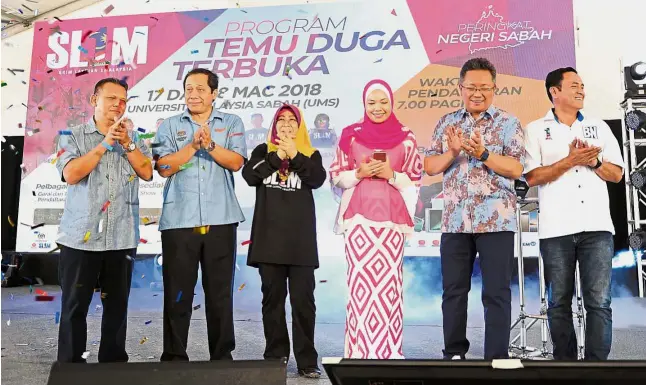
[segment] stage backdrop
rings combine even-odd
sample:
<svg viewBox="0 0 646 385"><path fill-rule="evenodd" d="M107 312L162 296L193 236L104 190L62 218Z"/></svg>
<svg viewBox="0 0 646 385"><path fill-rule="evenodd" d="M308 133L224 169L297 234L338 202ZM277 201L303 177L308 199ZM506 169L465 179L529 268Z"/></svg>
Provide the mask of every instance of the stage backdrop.
<svg viewBox="0 0 646 385"><path fill-rule="evenodd" d="M127 114L144 133L154 133L161 120L184 111L182 79L192 67L210 68L220 76L218 109L240 115L246 126L249 151L264 140L275 109L285 101L302 107L314 145L320 149L326 166L330 164L342 128L363 118L362 87L374 77L388 81L395 91L395 115L416 133L421 153L428 144L440 116L461 107L458 85L459 67L469 58L481 56L490 59L498 69L496 105L516 115L525 124L545 114L550 106L544 87L545 74L556 67L575 65L572 1L559 0L471 0L468 6L457 6L454 0L390 0L332 4L319 4L153 14L44 22L35 24L21 194L17 251L38 252L53 250L67 190L55 169L57 132L92 119L92 110L88 102L95 83L103 77L124 78L130 86ZM408 242L406 256L437 256L439 252L439 219L442 207L440 178L424 178L416 218L416 233ZM139 254L156 254L162 251L156 223L161 211L164 179L155 173L154 180L140 184L141 241ZM315 193L321 257L343 256L343 238L331 233L338 205L328 183ZM239 254L245 255L247 247L241 243L249 238L255 191L236 173L236 191L247 219L239 228ZM525 233L526 255L537 255L536 233ZM95 228L89 229L94 237L102 237L97 228L101 217L97 212Z"/></svg>

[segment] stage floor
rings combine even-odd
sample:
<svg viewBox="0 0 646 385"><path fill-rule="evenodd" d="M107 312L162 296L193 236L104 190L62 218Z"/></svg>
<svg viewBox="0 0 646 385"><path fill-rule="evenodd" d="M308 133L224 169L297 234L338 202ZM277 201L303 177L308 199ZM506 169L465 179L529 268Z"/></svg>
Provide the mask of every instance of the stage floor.
<svg viewBox="0 0 646 385"><path fill-rule="evenodd" d="M55 313L60 310L60 292L58 286L44 286L38 288L56 296L54 302L36 302L28 287L2 288L2 385L46 384L51 364L55 359L58 327L55 322ZM162 335L162 293L143 288L132 288L130 305L128 332L128 350L131 361L157 361L161 353ZM611 359L646 360L646 300L635 298L616 298L613 303L615 325ZM264 345L259 304L250 304L245 301L236 301L235 322L237 347L233 354L235 359L261 359ZM441 358L442 331L438 307L437 314L429 314L429 323L406 323L404 331L404 354L409 358ZM316 344L320 357L342 357L344 328L343 319L334 320L319 322L316 328ZM208 355L204 306L194 312L189 340L189 355L192 360L207 360ZM478 301L471 300L468 336L472 347L467 358L482 358L483 331L482 308ZM102 309L97 307L100 303L99 293L95 293L88 318L88 361L96 363ZM312 380L297 378L295 362L292 356L288 369L288 384L329 384L328 379ZM536 346L540 335L538 325L529 331L530 345ZM202 304L202 291L196 293L194 304ZM513 317L517 315L518 299L514 298ZM140 343L146 337L145 343Z"/></svg>

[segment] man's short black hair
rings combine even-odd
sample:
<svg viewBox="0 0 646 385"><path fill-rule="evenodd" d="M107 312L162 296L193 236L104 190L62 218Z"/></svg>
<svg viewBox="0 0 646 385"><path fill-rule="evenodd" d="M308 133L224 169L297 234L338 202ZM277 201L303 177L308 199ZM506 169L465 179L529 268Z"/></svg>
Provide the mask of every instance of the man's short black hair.
<svg viewBox="0 0 646 385"><path fill-rule="evenodd" d="M183 86L185 89L187 79L189 76L197 74L204 74L208 76L207 82L211 92L212 92L218 89L218 76L210 70L203 68L195 68L187 73L183 81Z"/></svg>
<svg viewBox="0 0 646 385"><path fill-rule="evenodd" d="M549 72L547 76L545 81L545 85L548 97L551 102L553 101L552 95L550 93L550 87L556 87L561 89L562 82L564 78L564 74L569 72L578 73L574 68L570 67L565 67L563 68L559 68Z"/></svg>
<svg viewBox="0 0 646 385"><path fill-rule="evenodd" d="M94 94L98 94L98 93L102 88L104 84L110 83L118 85L123 87L127 92L128 90L128 85L126 82L116 78L105 78L98 81L95 85L94 90Z"/></svg>
<svg viewBox="0 0 646 385"><path fill-rule="evenodd" d="M492 79L495 84L496 80L496 71L495 67L488 59L484 58L472 58L465 62L462 67L460 71L459 79L460 83L462 83L467 72L474 70L486 70L490 72Z"/></svg>

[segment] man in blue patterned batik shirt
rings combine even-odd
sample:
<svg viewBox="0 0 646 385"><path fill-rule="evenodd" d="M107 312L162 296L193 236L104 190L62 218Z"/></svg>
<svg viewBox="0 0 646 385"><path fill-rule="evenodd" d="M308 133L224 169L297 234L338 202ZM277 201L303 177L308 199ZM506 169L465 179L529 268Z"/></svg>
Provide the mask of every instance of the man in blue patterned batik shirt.
<svg viewBox="0 0 646 385"><path fill-rule="evenodd" d="M134 257L139 240L139 178L149 181L153 178L149 151L141 139L131 139L122 118L126 108L128 84L118 79L106 78L97 82L89 101L94 108L94 114L87 122L60 133L57 151L60 155L56 164L63 181L68 184L65 206L59 229L60 233L57 242L60 248L59 275L62 294L58 349L58 362L85 362L83 355L86 349L87 331L86 318L97 280L100 286L103 311L98 362L124 362L129 359L125 349L127 322L127 311Z"/></svg>
<svg viewBox="0 0 646 385"><path fill-rule="evenodd" d="M164 350L160 360L188 360L186 348L193 303L193 296L199 266L202 272L202 285L204 290L210 360L231 359L235 344L233 318L233 279L235 270L236 238L237 226L244 218L234 191L233 172L240 170L245 161L246 151L244 125L238 116L218 111L213 105L218 93L218 76L211 71L198 68L189 72L184 79L185 98L187 109L182 113L164 120L158 130L152 152L158 159L156 166L160 175L166 178L163 207L159 225L162 240L164 295Z"/></svg>
<svg viewBox="0 0 646 385"><path fill-rule="evenodd" d="M511 282L514 253L514 233L517 229L516 222L514 180L521 176L525 151L521 124L517 118L492 105L496 87L496 69L487 59L473 58L462 65L459 82L464 108L441 117L436 127L425 161L425 171L431 175L443 173L444 208L442 219L442 234L440 246L443 288L442 309L445 347L443 351L445 359L464 359L470 345L466 337L467 315L467 303L475 257L479 255L482 278L482 298L485 320L484 359L507 358L511 321Z"/></svg>

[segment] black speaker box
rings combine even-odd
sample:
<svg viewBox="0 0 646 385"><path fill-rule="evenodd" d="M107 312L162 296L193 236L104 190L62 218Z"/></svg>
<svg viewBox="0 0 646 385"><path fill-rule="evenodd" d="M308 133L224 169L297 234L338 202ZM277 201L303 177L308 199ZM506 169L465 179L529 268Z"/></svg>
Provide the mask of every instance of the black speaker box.
<svg viewBox="0 0 646 385"><path fill-rule="evenodd" d="M333 385L422 385L455 384L516 384L520 385L533 384L548 384L552 381L562 380L562 384L616 384L629 385L646 384L646 361L570 362L504 360L488 361L389 360L358 360L323 358L323 365Z"/></svg>
<svg viewBox="0 0 646 385"><path fill-rule="evenodd" d="M88 364L72 363L53 363L47 385L187 385L254 385L258 384L269 385L285 385L287 360L214 361L198 362L147 362L125 363L92 363Z"/></svg>

